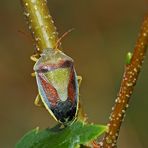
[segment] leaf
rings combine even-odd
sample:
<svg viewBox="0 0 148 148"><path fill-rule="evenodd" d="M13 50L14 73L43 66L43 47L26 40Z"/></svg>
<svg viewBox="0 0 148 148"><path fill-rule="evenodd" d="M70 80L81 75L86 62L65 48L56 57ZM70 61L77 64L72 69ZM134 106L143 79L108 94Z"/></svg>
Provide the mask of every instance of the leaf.
<svg viewBox="0 0 148 148"><path fill-rule="evenodd" d="M47 129L39 131L39 128L34 129L25 134L16 145L16 148L57 148L72 148L79 147L80 144L84 144L88 143L96 138L107 130L107 128L106 126L98 125L88 124L78 121L69 126L61 129L57 126L51 129Z"/></svg>

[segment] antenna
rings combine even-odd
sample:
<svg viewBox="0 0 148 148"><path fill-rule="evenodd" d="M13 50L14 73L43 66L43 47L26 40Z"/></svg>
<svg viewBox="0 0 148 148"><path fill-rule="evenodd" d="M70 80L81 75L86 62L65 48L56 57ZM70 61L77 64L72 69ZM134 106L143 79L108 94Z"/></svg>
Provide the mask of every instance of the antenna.
<svg viewBox="0 0 148 148"><path fill-rule="evenodd" d="M61 36L57 41L55 45L55 49L57 49L62 39L66 36L75 29L73 28L71 29L70 29Z"/></svg>

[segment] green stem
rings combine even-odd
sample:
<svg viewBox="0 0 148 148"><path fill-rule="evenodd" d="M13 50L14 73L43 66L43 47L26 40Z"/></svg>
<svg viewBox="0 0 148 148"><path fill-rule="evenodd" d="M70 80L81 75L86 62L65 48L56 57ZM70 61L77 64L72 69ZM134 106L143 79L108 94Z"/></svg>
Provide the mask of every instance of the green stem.
<svg viewBox="0 0 148 148"><path fill-rule="evenodd" d="M48 48L53 48L55 47L58 40L58 34L55 27L51 16L48 9L46 0L21 0L22 5L24 9L24 15L26 16L29 28L32 34L33 38L35 42L36 47L39 52L42 52L43 49Z"/></svg>

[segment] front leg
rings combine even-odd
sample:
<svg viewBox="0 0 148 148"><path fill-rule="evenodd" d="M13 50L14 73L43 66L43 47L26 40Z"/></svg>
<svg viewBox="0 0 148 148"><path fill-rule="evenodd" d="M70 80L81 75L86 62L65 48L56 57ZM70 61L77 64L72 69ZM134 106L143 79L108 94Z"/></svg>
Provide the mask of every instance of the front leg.
<svg viewBox="0 0 148 148"><path fill-rule="evenodd" d="M37 53L33 55L29 58L32 60L32 61L37 62L40 57L41 56Z"/></svg>
<svg viewBox="0 0 148 148"><path fill-rule="evenodd" d="M38 94L34 102L35 106L42 107L44 107L44 105L42 101L41 102L41 98L39 94Z"/></svg>
<svg viewBox="0 0 148 148"><path fill-rule="evenodd" d="M36 75L35 72L31 73L32 78L33 77L37 76Z"/></svg>

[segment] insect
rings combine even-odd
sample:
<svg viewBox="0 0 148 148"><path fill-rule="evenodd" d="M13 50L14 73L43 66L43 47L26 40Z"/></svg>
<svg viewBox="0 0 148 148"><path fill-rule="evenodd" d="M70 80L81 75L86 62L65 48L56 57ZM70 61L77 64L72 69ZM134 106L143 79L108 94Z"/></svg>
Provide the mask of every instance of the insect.
<svg viewBox="0 0 148 148"><path fill-rule="evenodd" d="M31 57L32 60L36 61L34 68L36 78L39 94L36 98L35 100L35 104L39 106L40 106L39 101L41 100L43 104L48 111L53 117L55 120L65 125L69 124L75 120L78 112L79 102L79 85L81 82L81 77L77 75L74 67L74 63L73 59L65 54L61 51L57 49L47 48L48 49L44 49L39 59L35 59L34 57Z"/></svg>

